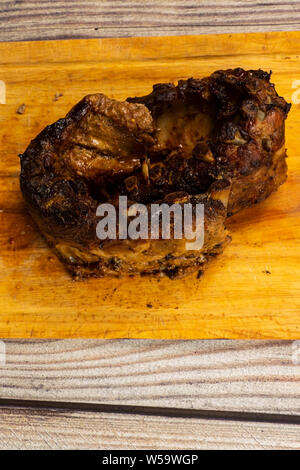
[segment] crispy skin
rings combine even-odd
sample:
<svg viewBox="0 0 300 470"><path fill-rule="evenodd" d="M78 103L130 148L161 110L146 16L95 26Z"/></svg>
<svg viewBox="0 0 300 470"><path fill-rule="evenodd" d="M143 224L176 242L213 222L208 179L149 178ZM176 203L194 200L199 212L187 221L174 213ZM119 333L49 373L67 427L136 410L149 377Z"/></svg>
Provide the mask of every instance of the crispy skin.
<svg viewBox="0 0 300 470"><path fill-rule="evenodd" d="M167 163L163 173L170 175L171 165L168 160L170 154L180 155L182 164L178 168L182 173L181 185L191 183L192 194L206 190L214 179L226 178L233 182L228 204L229 215L266 198L286 180L287 174L284 125L290 106L283 98L279 96L270 80L270 74L260 70L245 71L240 69L217 71L207 78L182 80L176 86L172 84L159 84L154 86L152 94L139 98L128 98L128 102L141 103L148 107L154 119L157 129L157 143L152 152L151 159L155 161L158 155L165 154ZM168 184L159 181L161 195L169 190ZM144 189L140 186L136 192L142 200ZM179 183L175 180L175 186Z"/></svg>
<svg viewBox="0 0 300 470"><path fill-rule="evenodd" d="M47 127L29 146L21 158L21 188L31 214L50 245L78 280L80 277L131 274L158 275L165 274L172 278L184 275L192 271L203 271L209 259L220 252L229 239L224 223L230 183L225 180L212 185L209 192L192 197L186 192L168 192L163 199L157 198L151 202L174 204L172 203L199 202L205 204L205 242L202 250L186 251L185 239L179 240L107 240L100 242L96 235L96 226L100 219L96 217L96 209L100 202L113 202L117 209L118 189L129 175L135 172L143 173L143 167L147 153L155 145L153 120L148 109L140 104L121 103L107 98L103 95L92 95L85 98L71 110L66 117ZM135 201L131 198L129 205Z"/></svg>
<svg viewBox="0 0 300 470"><path fill-rule="evenodd" d="M31 143L21 158L21 188L31 214L50 245L77 279L86 276L124 275L167 275L172 278L185 275L194 271L203 272L209 260L223 249L230 239L224 224L226 216L265 198L286 180L286 170L284 140L284 122L290 106L277 95L265 72L236 70L218 71L206 79L180 81L177 86L170 84L155 85L152 93L146 97L130 99L125 103L112 100L101 94L87 96L70 111L66 117L47 127ZM203 203L205 208L205 238L202 250L186 250L186 239L154 240L107 240L100 242L96 235L96 226L99 220L95 212L101 202L112 202L118 209L118 195L127 195L130 203L141 202L147 205L149 212L151 203Z"/></svg>

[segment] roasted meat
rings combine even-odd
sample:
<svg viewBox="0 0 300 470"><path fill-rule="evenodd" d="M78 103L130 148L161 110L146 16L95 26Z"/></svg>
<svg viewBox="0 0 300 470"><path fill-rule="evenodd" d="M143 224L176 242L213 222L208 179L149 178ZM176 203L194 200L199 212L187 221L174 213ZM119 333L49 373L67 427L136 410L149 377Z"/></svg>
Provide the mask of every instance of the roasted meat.
<svg viewBox="0 0 300 470"><path fill-rule="evenodd" d="M141 98L131 98L124 102L113 101L102 94L89 95L80 102L62 119L47 127L34 139L21 157L21 188L29 210L44 236L75 277L132 274L181 276L193 271L202 273L210 259L222 250L230 239L224 224L227 215L266 197L286 179L284 136L284 122L290 106L276 93L267 73L260 71L246 71L237 69L217 72L205 79L180 81L177 86L170 84L155 85L152 94ZM160 236L156 239L98 239L96 229L99 219L96 214L99 203L111 203L119 211L119 196L127 196L129 205L142 202L150 213L152 203L204 204L204 244L200 250L186 250L186 239L175 239L171 219L171 239L164 239Z"/></svg>
<svg viewBox="0 0 300 470"><path fill-rule="evenodd" d="M217 71L207 78L182 80L176 86L170 83L154 85L152 94L139 98L128 98L129 102L143 104L149 109L154 120L156 131L157 143L151 150L149 157L154 172L159 170L155 162L164 156L166 163L162 172L166 177L162 183L161 176L153 182L152 189L162 195L178 186L187 190L193 194L207 190L212 180L225 178L233 182L228 204L228 215L232 214L244 207L250 206L266 198L286 180L287 174L284 122L291 106L279 96L270 80L270 74L260 70L245 71L240 69ZM135 190L136 197L141 197L150 190L139 185Z"/></svg>

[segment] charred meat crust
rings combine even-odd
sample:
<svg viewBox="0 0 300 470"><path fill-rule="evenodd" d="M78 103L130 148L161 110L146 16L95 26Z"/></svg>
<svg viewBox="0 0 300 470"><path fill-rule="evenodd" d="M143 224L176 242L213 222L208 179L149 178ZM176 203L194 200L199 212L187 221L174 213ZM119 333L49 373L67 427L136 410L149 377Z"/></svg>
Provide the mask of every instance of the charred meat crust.
<svg viewBox="0 0 300 470"><path fill-rule="evenodd" d="M220 252L229 239L224 223L230 183L226 180L217 186L212 185L210 193L198 196L199 201L205 203L205 243L202 250L185 252L185 240L126 240L116 241L106 240L101 243L96 236L96 227L98 220L96 213L97 205L104 200L114 202L117 196L116 192L109 195L107 189L113 187L117 188L125 177L137 168L141 171L142 161L148 148L154 145L153 122L148 109L142 105L116 102L101 95L93 95L85 98L71 110L66 117L49 126L34 139L21 157L21 171L20 182L22 191L30 212L48 242L76 278L95 276L131 274L159 275L165 274L172 278L180 276L187 272L203 270L208 260L215 254ZM156 202L191 201L191 196L186 193L175 192ZM79 146L83 152L74 160L74 150ZM120 161L124 164L118 167Z"/></svg>
<svg viewBox="0 0 300 470"><path fill-rule="evenodd" d="M176 86L170 83L154 85L152 94L139 98L128 98L128 102L144 104L150 111L158 128L172 116L172 124L179 125L173 117L181 106L191 107L194 113L198 111L212 120L211 131L201 137L196 134L190 154L194 159L185 162L185 171L195 175L198 169L198 187L201 191L211 179L228 178L232 180L234 189L231 193L228 204L228 213L232 214L265 198L275 190L285 181L287 175L284 122L291 106L279 96L270 80L270 74L261 70L244 70L239 68L234 70L218 71L207 78L182 80ZM160 139L161 131L158 131L158 141L162 141L161 145L157 145L153 153L170 152L184 153L184 148L178 146L175 140ZM195 166L195 158L202 159L202 167L199 175L199 165ZM178 140L183 140L185 136L181 133Z"/></svg>
<svg viewBox="0 0 300 470"><path fill-rule="evenodd" d="M202 272L211 258L221 251L230 239L223 223L228 213L233 213L266 197L285 181L286 175L284 140L284 122L290 106L277 95L267 73L260 71L247 71L236 69L216 72L203 80L191 79L179 82L177 86L170 84L155 85L152 93L146 97L130 99L125 103L112 100L101 94L87 96L70 111L66 117L47 127L34 139L21 157L20 185L30 212L46 239L76 278L95 276L131 274L159 275L165 274L172 278L194 271ZM130 203L142 202L149 206L152 202L203 202L205 209L205 242L201 251L185 251L185 240L106 240L100 243L96 235L96 209L100 202L110 202L116 205L119 194L127 194Z"/></svg>
<svg viewBox="0 0 300 470"><path fill-rule="evenodd" d="M100 94L87 96L70 111L66 117L47 127L32 141L24 154L20 156L21 160L20 186L32 214L37 221L43 232L53 233L57 237L90 247L95 243L96 209L100 202L93 197L91 189L93 185L113 174L116 178L132 170L132 163L129 157L127 165L125 156L121 155L123 167L118 167L118 160L110 151L109 146L98 142L93 142L93 132L89 133L88 127L92 120L101 118L107 120L107 133L110 127L132 141L132 146L141 145L143 152L146 145L142 140L151 141L152 119L148 111L142 105L130 105L111 100ZM88 161L87 166L97 161L98 166L92 173L96 180L86 178L84 172L85 168L80 159L75 169L71 158L73 150L76 145L87 151L95 152L95 156ZM85 145L82 141L89 136L92 142ZM137 157L133 165L139 165Z"/></svg>

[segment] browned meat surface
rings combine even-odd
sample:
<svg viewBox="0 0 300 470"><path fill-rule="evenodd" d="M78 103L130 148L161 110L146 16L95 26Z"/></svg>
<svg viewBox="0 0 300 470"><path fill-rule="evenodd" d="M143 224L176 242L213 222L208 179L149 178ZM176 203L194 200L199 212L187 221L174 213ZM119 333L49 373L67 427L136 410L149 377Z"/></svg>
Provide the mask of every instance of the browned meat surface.
<svg viewBox="0 0 300 470"><path fill-rule="evenodd" d="M278 96L273 85L270 81L270 74L260 70L248 71L241 69L218 71L207 78L183 80L176 86L172 84L159 84L154 86L152 94L139 98L128 98L129 102L145 104L150 111L155 122L157 142L150 155L150 162L161 161L161 155L165 155L165 168L161 171L162 175L153 185L155 191L159 191L161 195L178 186L178 171L180 171L180 187L189 188L193 194L206 190L213 179L226 178L233 182L228 204L228 214L232 214L265 198L278 188L285 180L287 175L284 123L290 107L283 98ZM139 186L135 190L135 196L142 198L144 191L150 191ZM154 171L159 170L152 162L151 167Z"/></svg>
<svg viewBox="0 0 300 470"><path fill-rule="evenodd" d="M66 117L47 127L31 143L21 158L21 188L30 211L46 239L73 274L77 277L131 274L167 275L172 278L194 271L202 272L210 258L220 252L230 239L224 224L227 215L266 197L286 179L284 136L284 123L289 107L285 101L277 95L265 72L236 70L215 72L211 77L200 80L192 79L179 82L178 87L171 84L156 85L152 93L146 97L130 99L125 103L112 100L101 94L87 96L70 111ZM186 250L186 239L110 240L100 241L96 235L96 226L99 219L96 215L97 206L103 202L113 203L118 211L118 195L128 195L128 204L141 201L149 208L151 203L203 203L205 208L205 232L204 245L201 250Z"/></svg>

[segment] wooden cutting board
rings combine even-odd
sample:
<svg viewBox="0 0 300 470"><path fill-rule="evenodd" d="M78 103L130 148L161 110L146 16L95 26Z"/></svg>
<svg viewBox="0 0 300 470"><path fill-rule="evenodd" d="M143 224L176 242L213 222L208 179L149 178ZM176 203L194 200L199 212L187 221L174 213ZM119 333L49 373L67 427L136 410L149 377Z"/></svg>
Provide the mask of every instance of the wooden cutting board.
<svg viewBox="0 0 300 470"><path fill-rule="evenodd" d="M300 32L279 33L89 40L56 41L19 43L0 43L0 148L0 213L1 221L0 244L0 337L73 338L164 338L173 339L204 338L259 338L300 339L300 63ZM277 91L293 104L287 123L287 139L289 174L288 182L266 201L231 218L228 222L233 242L210 266L201 281L192 276L184 280L135 278L90 280L81 282L74 282L46 245L27 213L19 189L19 160L17 156L44 126L64 116L71 106L88 93L101 92L118 99L148 93L153 83L205 76L219 68L238 67L272 69Z"/></svg>

